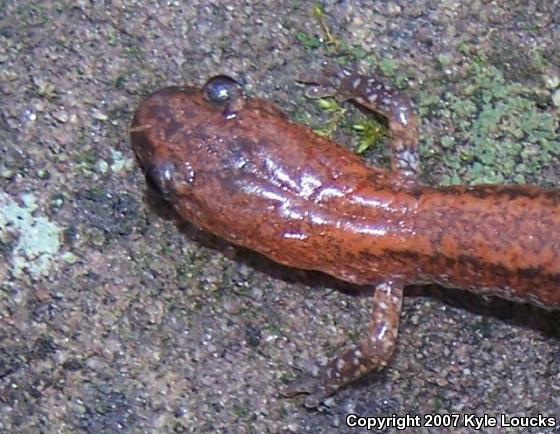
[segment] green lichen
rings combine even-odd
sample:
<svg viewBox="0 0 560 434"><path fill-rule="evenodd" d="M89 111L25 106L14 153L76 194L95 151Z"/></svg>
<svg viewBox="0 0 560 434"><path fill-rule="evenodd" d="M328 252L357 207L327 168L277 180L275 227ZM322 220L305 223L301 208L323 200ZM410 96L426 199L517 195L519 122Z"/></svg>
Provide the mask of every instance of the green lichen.
<svg viewBox="0 0 560 434"><path fill-rule="evenodd" d="M131 158L127 158L119 151L114 149L110 149L111 155L111 163L110 167L112 172L116 173L120 172L124 170L130 170L134 165L134 160Z"/></svg>
<svg viewBox="0 0 560 434"><path fill-rule="evenodd" d="M394 77L396 74L398 70L398 65L395 61L394 59L386 57L386 58L381 59L378 65L379 68L383 75L387 77Z"/></svg>
<svg viewBox="0 0 560 434"><path fill-rule="evenodd" d="M34 215L37 208L35 197L31 194L25 194L21 196L22 205L20 205L5 193L0 192L0 236L2 240L14 237L16 241L11 245L11 272L14 277L19 277L25 269L32 277L37 278L48 274L51 265L61 246L60 242L62 229L45 217L40 215Z"/></svg>
<svg viewBox="0 0 560 434"><path fill-rule="evenodd" d="M439 109L439 114L443 117L449 117L455 128L452 142L450 137L442 137L443 159L447 166L458 171L458 176L449 175L444 177L443 183L448 184L462 183L499 183L507 181L522 183L532 181L542 168L551 163L553 158L560 154L560 141L555 130L559 127L559 113L541 109L537 103L538 99L534 90L518 82L507 82L499 69L486 63L482 57L471 65L468 77L462 91L463 95L447 94ZM433 101L428 100L421 103L421 110L427 103L432 106Z"/></svg>

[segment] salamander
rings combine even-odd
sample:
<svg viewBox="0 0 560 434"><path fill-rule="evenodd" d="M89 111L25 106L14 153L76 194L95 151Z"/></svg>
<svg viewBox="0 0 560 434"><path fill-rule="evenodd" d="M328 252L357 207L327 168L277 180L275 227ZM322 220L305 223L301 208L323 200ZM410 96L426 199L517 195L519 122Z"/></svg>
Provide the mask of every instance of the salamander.
<svg viewBox="0 0 560 434"><path fill-rule="evenodd" d="M309 97L332 95L340 101L350 100L386 118L389 130L391 165L389 170L368 166L346 148L313 133L309 128L292 122L273 104L262 99L246 97L237 82L224 75L213 77L202 87L170 87L157 91L141 103L134 116L131 128L131 144L148 183L168 201L180 216L200 228L293 268L321 271L344 281L372 287L372 312L367 336L321 367L317 376L305 377L289 385L283 392L286 396L307 393L306 405L315 406L337 389L388 363L396 344L404 285L432 283L533 304L549 309L560 307L560 190L524 185L429 186L420 181L417 115L412 101L380 80L351 71L326 67L322 72L303 74L300 80L308 84Z"/></svg>

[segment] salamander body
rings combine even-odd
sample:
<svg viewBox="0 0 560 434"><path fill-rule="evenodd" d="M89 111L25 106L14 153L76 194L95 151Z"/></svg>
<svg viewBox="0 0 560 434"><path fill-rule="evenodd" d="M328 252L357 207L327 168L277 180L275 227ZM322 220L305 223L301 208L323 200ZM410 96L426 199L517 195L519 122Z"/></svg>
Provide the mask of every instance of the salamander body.
<svg viewBox="0 0 560 434"><path fill-rule="evenodd" d="M391 170L369 167L347 149L314 134L309 128L290 122L275 105L260 99L246 99L234 81L222 75L209 80L203 88L173 87L156 92L141 103L132 121L131 138L133 149L149 183L188 221L233 243L248 247L282 264L303 269L322 271L345 281L374 287L372 316L367 337L332 360L316 378L307 378L288 387L285 394L309 393L308 404L312 406L347 383L373 369L383 367L392 354L396 341L403 286L431 282L551 308L560 307L560 191L532 186L505 186L501 185L430 187L419 181L417 120L412 102L379 80L344 70L334 71L328 68L321 74L303 76L301 80L310 83L310 96L334 95L340 100L350 99L388 118L391 153Z"/></svg>

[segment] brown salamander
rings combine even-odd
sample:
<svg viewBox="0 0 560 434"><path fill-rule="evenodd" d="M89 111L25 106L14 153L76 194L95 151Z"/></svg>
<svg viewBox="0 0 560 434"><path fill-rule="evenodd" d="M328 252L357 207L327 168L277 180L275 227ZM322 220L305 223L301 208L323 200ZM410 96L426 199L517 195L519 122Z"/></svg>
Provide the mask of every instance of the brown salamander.
<svg viewBox="0 0 560 434"><path fill-rule="evenodd" d="M378 80L344 70L337 72L327 68L320 75L305 74L301 80L311 84L310 96L334 95L340 100L351 100L388 118L392 170L368 167L349 150L315 134L307 127L290 122L276 106L263 100L246 98L234 80L222 75L210 79L203 88L171 87L158 91L143 101L134 116L130 140L147 179L183 218L216 235L256 251L284 265L323 272L352 283L370 285L375 288L368 336L333 359L316 376L291 384L284 394L309 393L307 404L313 406L345 384L386 365L395 347L404 285L432 282L550 308L560 307L560 191L535 187L498 185L433 187L422 184L419 179L417 121L412 101Z"/></svg>

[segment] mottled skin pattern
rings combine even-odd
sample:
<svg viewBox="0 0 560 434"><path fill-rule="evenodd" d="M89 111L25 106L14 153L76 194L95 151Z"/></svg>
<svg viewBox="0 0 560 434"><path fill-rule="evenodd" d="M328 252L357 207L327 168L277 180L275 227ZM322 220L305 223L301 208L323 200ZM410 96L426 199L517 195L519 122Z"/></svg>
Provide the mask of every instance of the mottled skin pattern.
<svg viewBox="0 0 560 434"><path fill-rule="evenodd" d="M411 101L377 80L344 71L338 72L327 69L321 74L301 76L301 81L314 84L309 91L312 96L331 94L342 100L351 99L387 117L390 129L392 170L367 167L348 150L314 134L309 128L292 123L273 105L260 99L245 99L234 81L223 75L210 80L203 89L188 87L166 88L148 97L137 109L130 132L133 148L148 180L183 218L214 234L265 255L282 264L303 269L322 271L343 280L375 287L369 336L322 367L317 375L291 384L284 394L310 393L305 404L313 406L345 384L387 364L395 347L404 285L432 282L552 308L560 307L560 191L528 186L429 187L418 182L417 122Z"/></svg>

